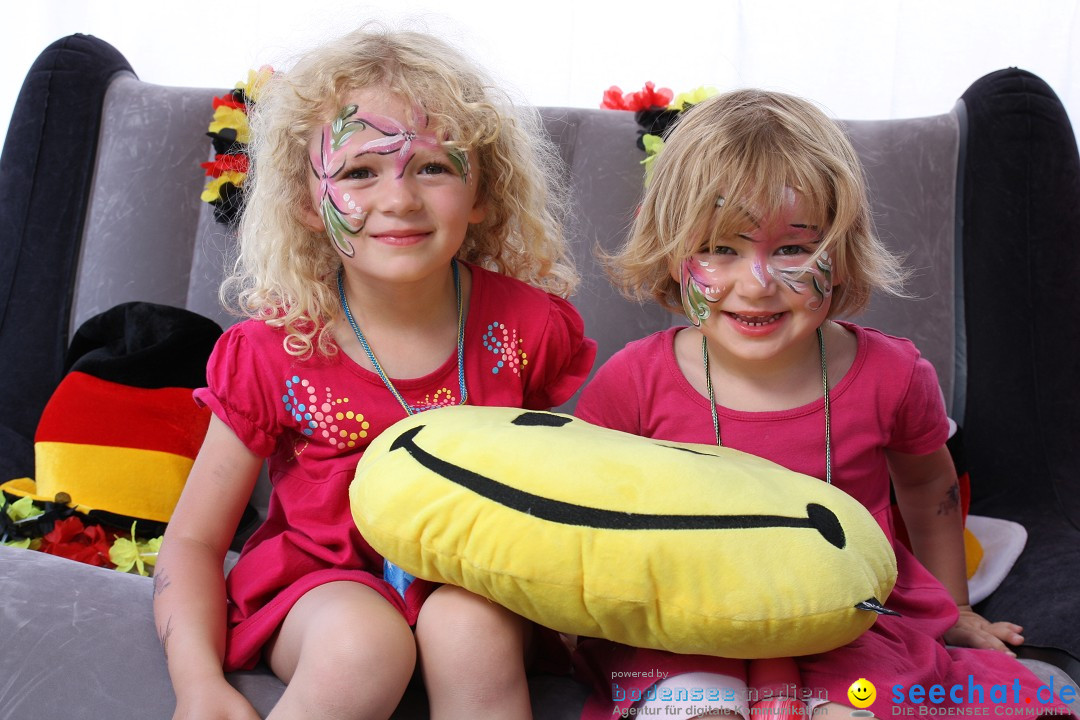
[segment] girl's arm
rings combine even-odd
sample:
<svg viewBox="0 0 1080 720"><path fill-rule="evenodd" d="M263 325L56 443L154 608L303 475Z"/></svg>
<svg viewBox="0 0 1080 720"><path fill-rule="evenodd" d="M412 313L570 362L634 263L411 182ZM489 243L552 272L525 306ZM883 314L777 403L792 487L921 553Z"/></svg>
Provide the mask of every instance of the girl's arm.
<svg viewBox="0 0 1080 720"><path fill-rule="evenodd" d="M907 529L914 555L946 588L959 608L959 620L944 636L948 644L980 648L992 648L1013 655L1004 643L1016 645L1023 643L1020 626L1006 622L990 623L972 610L968 594L961 508L957 474L947 447L943 446L930 454L916 455L886 451L898 506Z"/></svg>
<svg viewBox="0 0 1080 720"><path fill-rule="evenodd" d="M212 415L207 434L166 531L155 570L154 585L154 615L177 699L176 718L258 718L253 708L225 679L222 668L225 648L226 604L223 564L225 555L256 481L263 459L250 452L223 421Z"/></svg>

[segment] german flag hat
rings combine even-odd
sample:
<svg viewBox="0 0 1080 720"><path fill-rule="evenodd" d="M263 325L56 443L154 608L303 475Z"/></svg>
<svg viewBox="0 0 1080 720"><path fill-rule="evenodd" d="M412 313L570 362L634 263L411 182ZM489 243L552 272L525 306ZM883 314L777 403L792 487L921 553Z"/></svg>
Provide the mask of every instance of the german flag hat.
<svg viewBox="0 0 1080 720"><path fill-rule="evenodd" d="M192 389L205 385L205 365L222 329L213 321L187 310L145 302L121 304L86 321L74 335L64 364L68 370L44 409L35 434L35 478L18 478L0 485L0 490L12 495L67 504L83 513L106 513L163 523L168 522L209 424L209 411L193 402Z"/></svg>

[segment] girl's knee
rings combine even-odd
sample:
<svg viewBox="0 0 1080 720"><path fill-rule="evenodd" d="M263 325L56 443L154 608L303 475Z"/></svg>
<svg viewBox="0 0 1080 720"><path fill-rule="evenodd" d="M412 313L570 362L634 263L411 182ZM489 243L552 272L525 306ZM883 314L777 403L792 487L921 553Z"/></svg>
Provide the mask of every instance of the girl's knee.
<svg viewBox="0 0 1080 720"><path fill-rule="evenodd" d="M423 606L416 627L416 640L422 653L428 650L458 648L464 653L511 653L519 656L523 653L530 634L530 623L508 610L479 596L457 587L443 586L433 593Z"/></svg>
<svg viewBox="0 0 1080 720"><path fill-rule="evenodd" d="M411 630L399 612L373 589L354 583L332 583L313 589L296 603L271 646L268 658L274 671L287 683L294 675L302 673L309 676L373 677L392 685L406 685L416 665L416 649Z"/></svg>
<svg viewBox="0 0 1080 720"><path fill-rule="evenodd" d="M494 603L456 587L443 586L431 595L422 608L416 627L416 639L423 676L431 703L432 718L482 717L489 718L527 718L531 716L527 681L525 675L525 654L531 626L527 621Z"/></svg>

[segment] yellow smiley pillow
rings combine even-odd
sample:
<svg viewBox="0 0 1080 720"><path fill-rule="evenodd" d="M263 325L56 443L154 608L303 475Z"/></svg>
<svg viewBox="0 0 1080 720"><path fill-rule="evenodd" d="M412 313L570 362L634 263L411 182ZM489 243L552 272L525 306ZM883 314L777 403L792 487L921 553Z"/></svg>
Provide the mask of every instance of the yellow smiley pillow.
<svg viewBox="0 0 1080 720"><path fill-rule="evenodd" d="M752 455L725 448L650 440L592 425L566 415L502 408L461 406L430 411L404 419L383 432L364 454L350 489L353 516L360 531L375 550L407 572L424 579L461 586L542 625L564 632L677 652L751 658L818 653L849 643L872 625L893 587L897 568L891 546L868 510L841 490Z"/></svg>

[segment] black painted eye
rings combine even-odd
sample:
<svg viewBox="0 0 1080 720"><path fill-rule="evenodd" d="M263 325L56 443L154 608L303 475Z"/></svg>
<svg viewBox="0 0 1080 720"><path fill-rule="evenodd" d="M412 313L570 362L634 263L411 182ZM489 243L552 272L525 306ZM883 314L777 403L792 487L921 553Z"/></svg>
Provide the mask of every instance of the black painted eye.
<svg viewBox="0 0 1080 720"><path fill-rule="evenodd" d="M573 418L550 413L538 412L526 412L513 419L512 424L520 426L538 426L561 427L571 422Z"/></svg>
<svg viewBox="0 0 1080 720"><path fill-rule="evenodd" d="M654 443L659 447L676 450L707 457L715 457L717 456L711 453L701 452L685 447L666 445L662 443Z"/></svg>
<svg viewBox="0 0 1080 720"><path fill-rule="evenodd" d="M822 537L839 549L843 549L846 544L846 537L842 526L835 513L825 507L815 503L809 503L806 508L810 526L818 530Z"/></svg>

